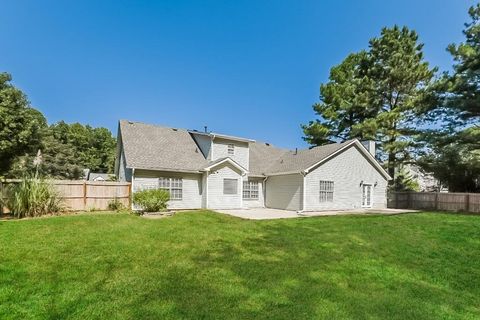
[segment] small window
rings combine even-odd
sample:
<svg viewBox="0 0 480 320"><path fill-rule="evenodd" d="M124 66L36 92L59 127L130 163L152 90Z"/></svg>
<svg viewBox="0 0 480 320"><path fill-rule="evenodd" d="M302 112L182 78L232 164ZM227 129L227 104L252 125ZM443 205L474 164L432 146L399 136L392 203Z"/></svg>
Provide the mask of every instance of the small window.
<svg viewBox="0 0 480 320"><path fill-rule="evenodd" d="M257 200L259 197L259 183L256 181L244 181L243 184L243 199L250 200Z"/></svg>
<svg viewBox="0 0 480 320"><path fill-rule="evenodd" d="M334 185L334 181L328 181L320 180L320 184L319 201L322 202L333 202Z"/></svg>
<svg viewBox="0 0 480 320"><path fill-rule="evenodd" d="M227 147L227 151L228 155L234 155L235 149L234 144L228 144Z"/></svg>
<svg viewBox="0 0 480 320"><path fill-rule="evenodd" d="M237 194L237 186L238 180L236 179L224 179L223 193L227 195L232 195Z"/></svg>
<svg viewBox="0 0 480 320"><path fill-rule="evenodd" d="M180 178L168 178L160 177L158 183L158 188L161 189L167 190L169 192L171 201L172 200L182 200L183 194L183 180Z"/></svg>

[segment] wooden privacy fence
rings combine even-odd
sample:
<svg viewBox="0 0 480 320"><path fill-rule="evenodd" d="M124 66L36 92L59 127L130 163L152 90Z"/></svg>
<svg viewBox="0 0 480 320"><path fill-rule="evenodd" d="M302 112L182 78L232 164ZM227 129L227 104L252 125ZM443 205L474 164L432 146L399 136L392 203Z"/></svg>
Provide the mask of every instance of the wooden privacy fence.
<svg viewBox="0 0 480 320"><path fill-rule="evenodd" d="M116 199L124 205L125 207L130 208L131 204L131 184L126 182L106 182L67 180L55 180L51 182L58 191L63 200L63 204L67 210L75 211L94 210L108 210L108 203ZM11 180L4 182L0 182L0 191L8 185L14 183L18 183L18 180Z"/></svg>
<svg viewBox="0 0 480 320"><path fill-rule="evenodd" d="M409 209L420 209L433 210L448 211L463 212L480 213L480 193L449 193L427 192L393 192L388 195L388 208Z"/></svg>

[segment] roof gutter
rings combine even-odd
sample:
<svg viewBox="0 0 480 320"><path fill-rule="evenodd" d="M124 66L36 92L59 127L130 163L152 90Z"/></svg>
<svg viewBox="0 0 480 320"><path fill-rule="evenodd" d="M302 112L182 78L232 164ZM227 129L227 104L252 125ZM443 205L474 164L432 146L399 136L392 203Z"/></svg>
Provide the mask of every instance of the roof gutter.
<svg viewBox="0 0 480 320"><path fill-rule="evenodd" d="M199 174L203 172L199 170L181 170L166 168L155 168L137 167L131 167L127 166L127 168L134 170L136 169L139 170L159 171L171 172L188 173L194 173Z"/></svg>

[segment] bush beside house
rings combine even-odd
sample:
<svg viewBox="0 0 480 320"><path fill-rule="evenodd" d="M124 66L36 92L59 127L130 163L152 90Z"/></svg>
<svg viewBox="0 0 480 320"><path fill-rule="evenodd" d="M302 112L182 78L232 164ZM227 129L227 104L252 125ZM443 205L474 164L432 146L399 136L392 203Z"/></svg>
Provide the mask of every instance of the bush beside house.
<svg viewBox="0 0 480 320"><path fill-rule="evenodd" d="M171 199L168 191L161 189L151 189L149 190L144 190L133 193L133 204L138 207L145 212L157 212L166 210L167 206L167 202Z"/></svg>

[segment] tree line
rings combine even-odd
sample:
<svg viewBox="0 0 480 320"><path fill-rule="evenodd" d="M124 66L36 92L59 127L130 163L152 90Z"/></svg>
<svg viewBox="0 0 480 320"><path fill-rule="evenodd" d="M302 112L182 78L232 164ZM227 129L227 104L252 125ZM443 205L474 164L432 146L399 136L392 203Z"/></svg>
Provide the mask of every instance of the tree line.
<svg viewBox="0 0 480 320"><path fill-rule="evenodd" d="M115 157L116 140L108 129L102 127L96 128L78 123L68 124L63 121L48 125L46 119L42 113L31 106L25 94L11 83L12 79L11 75L7 73L0 73L0 177L7 178L18 178L30 173L36 172L47 177L59 179L78 179L82 177L84 168L92 171L109 173L113 172Z"/></svg>
<svg viewBox="0 0 480 320"><path fill-rule="evenodd" d="M408 189L411 179L401 171L406 164L415 164L431 173L452 191L480 192L480 36L480 3L469 9L470 22L466 23L463 32L466 40L459 44L450 44L447 49L454 61L452 72L441 72L426 61L423 52L423 44L419 42L418 34L407 27L382 28L380 36L370 39L367 49L349 55L338 65L331 68L328 82L320 85L320 102L314 104L313 108L318 118L302 126L305 140L314 146L356 138L363 140L376 140L378 147L377 158L383 162L392 179L390 187L396 189Z"/></svg>

